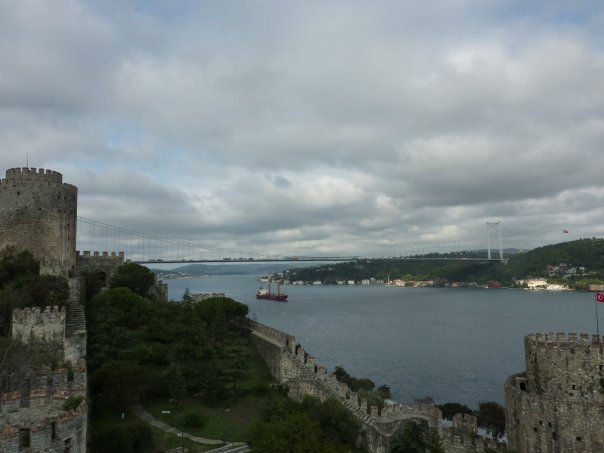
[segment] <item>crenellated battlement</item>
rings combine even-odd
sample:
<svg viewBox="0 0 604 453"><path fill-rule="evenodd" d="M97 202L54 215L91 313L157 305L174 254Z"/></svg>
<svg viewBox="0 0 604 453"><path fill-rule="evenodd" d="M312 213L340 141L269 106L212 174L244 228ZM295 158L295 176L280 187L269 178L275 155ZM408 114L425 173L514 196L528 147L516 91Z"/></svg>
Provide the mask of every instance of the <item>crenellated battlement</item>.
<svg viewBox="0 0 604 453"><path fill-rule="evenodd" d="M549 347L556 346L563 348L570 348L578 346L589 346L593 344L600 345L600 336L593 334L581 333L549 332L545 333L536 333L525 336L525 342L530 342L538 344L544 344Z"/></svg>
<svg viewBox="0 0 604 453"><path fill-rule="evenodd" d="M46 341L62 341L64 336L65 330L66 308L52 307L46 307L42 309L38 307L18 309L13 310L12 317L12 337L28 343L31 338Z"/></svg>
<svg viewBox="0 0 604 453"><path fill-rule="evenodd" d="M404 403L390 403L381 408L371 404L357 393L352 391L346 384L337 380L335 373L327 374L325 367L317 364L315 358L307 352L301 344L296 342L294 337L264 324L248 319L238 319L236 324L251 331L251 339L278 381L287 385L291 397L298 400L307 395L315 396L322 400L334 398L361 422L366 436L361 440L365 448L374 452L388 452L390 440L402 427L406 421L412 418L425 419L430 427L440 431L441 411L433 404L424 402Z"/></svg>
<svg viewBox="0 0 604 453"><path fill-rule="evenodd" d="M56 171L42 169L42 168L25 167L6 169L6 179L2 180L2 182L21 180L39 180L52 181L60 183L62 182L62 174Z"/></svg>

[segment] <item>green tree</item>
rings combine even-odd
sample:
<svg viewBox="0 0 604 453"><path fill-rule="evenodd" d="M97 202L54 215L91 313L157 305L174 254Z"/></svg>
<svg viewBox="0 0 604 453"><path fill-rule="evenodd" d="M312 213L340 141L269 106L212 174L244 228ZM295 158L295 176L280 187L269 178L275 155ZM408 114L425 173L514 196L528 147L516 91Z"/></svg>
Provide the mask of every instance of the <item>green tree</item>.
<svg viewBox="0 0 604 453"><path fill-rule="evenodd" d="M309 397L305 397L300 407L320 424L325 439L330 442L335 443L347 444L350 448L355 445L360 429L360 424L356 417L342 406L335 398L329 398L322 403L318 398Z"/></svg>
<svg viewBox="0 0 604 453"><path fill-rule="evenodd" d="M253 428L251 434L250 443L254 452L261 453L314 453L322 451L322 433L318 422L310 418L307 414L299 412L288 414L283 418L275 419L257 424Z"/></svg>
<svg viewBox="0 0 604 453"><path fill-rule="evenodd" d="M118 424L110 425L106 425L92 430L90 445L90 451L93 453L103 453L107 452L118 453L145 453L153 450L153 433L149 425L142 421L136 418L125 419Z"/></svg>
<svg viewBox="0 0 604 453"><path fill-rule="evenodd" d="M130 262L122 265L118 268L111 278L109 284L110 288L124 287L129 289L142 296L147 296L150 288L155 282L155 274L146 267L134 262Z"/></svg>
<svg viewBox="0 0 604 453"><path fill-rule="evenodd" d="M495 442L505 433L505 411L502 405L495 402L481 402L479 405L479 409L477 415L477 420L478 426L484 428L490 434Z"/></svg>
<svg viewBox="0 0 604 453"><path fill-rule="evenodd" d="M39 275L39 262L35 260L31 252L27 251L19 252L13 247L5 247L0 253L0 288L4 286L8 283L18 286L28 281L30 276Z"/></svg>
<svg viewBox="0 0 604 453"><path fill-rule="evenodd" d="M428 427L428 423L422 419L409 419L405 424L402 432L392 438L391 445L391 453L444 453L444 449L438 433Z"/></svg>
<svg viewBox="0 0 604 453"><path fill-rule="evenodd" d="M98 393L102 394L104 399L120 411L124 412L131 406L138 403L142 395L146 393L149 386L147 370L139 365L129 361L113 361L105 364L92 375L91 384L92 389Z"/></svg>
<svg viewBox="0 0 604 453"><path fill-rule="evenodd" d="M460 403L452 402L448 402L437 407L441 410L443 419L449 420L453 420L454 415L461 413L462 414L473 414L473 411L468 407Z"/></svg>
<svg viewBox="0 0 604 453"><path fill-rule="evenodd" d="M389 386L385 384L377 388L378 395L379 395L381 399L389 399L392 397L391 392L391 390Z"/></svg>

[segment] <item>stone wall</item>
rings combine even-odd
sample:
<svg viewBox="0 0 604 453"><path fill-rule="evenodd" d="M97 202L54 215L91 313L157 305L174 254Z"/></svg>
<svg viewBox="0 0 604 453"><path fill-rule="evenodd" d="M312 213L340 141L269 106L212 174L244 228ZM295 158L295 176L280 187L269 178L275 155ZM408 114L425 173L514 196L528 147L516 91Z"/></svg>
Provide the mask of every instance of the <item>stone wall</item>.
<svg viewBox="0 0 604 453"><path fill-rule="evenodd" d="M20 309L15 309L12 314L12 337L25 343L29 342L32 339L43 341L53 341L62 342L65 334L65 328L66 308L60 308L56 307L45 307L43 310L37 307Z"/></svg>
<svg viewBox="0 0 604 453"><path fill-rule="evenodd" d="M87 272L92 273L96 273L102 286L107 286L110 278L117 269L117 268L123 264L125 255L124 252L109 252L105 251L101 252L97 251L92 252L88 251L77 251L76 257L77 269L78 274L81 275Z"/></svg>
<svg viewBox="0 0 604 453"><path fill-rule="evenodd" d="M37 411L33 409L29 411L20 411L19 415L28 417L26 422L4 423L0 426L0 452L5 453L32 452L46 452L60 453L64 452L77 453L86 453L87 427L87 415L88 409L86 404L83 400L75 410L56 412L51 410ZM35 411L35 415L27 413Z"/></svg>
<svg viewBox="0 0 604 453"><path fill-rule="evenodd" d="M406 421L413 418L420 418L426 420L431 428L441 432L441 411L433 404L417 402L410 404L397 403L385 406L380 412L377 406L368 406L367 401L361 400L360 395L350 390L347 385L336 380L335 374L327 374L325 367L315 363L314 357L307 353L300 344L296 344L295 337L249 319L236 321L239 326L251 330L250 338L267 364L274 377L281 383L287 385L290 397L299 400L308 395L317 397L322 400L332 397L336 399L360 421L362 426L359 442L367 451L378 453L389 453L391 438L402 429Z"/></svg>
<svg viewBox="0 0 604 453"><path fill-rule="evenodd" d="M556 333L526 335L525 340L526 372L508 377L505 384L507 434L509 447L520 452L587 452L604 451L604 360L603 345L596 335Z"/></svg>
<svg viewBox="0 0 604 453"><path fill-rule="evenodd" d="M6 171L6 178L0 181L0 249L9 246L14 246L19 250L30 250L36 259L40 260L42 274L73 276L75 272L75 254L77 215L77 187L62 182L62 175L54 171L31 168L14 168Z"/></svg>

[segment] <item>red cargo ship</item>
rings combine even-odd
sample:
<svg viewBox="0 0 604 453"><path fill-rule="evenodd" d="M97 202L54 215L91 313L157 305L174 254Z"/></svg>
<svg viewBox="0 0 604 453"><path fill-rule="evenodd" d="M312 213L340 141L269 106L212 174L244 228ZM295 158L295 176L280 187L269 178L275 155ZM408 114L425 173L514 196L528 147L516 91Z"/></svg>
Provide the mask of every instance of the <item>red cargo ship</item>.
<svg viewBox="0 0 604 453"><path fill-rule="evenodd" d="M288 297L289 296L285 294L281 294L279 290L279 285L278 288L278 292L276 293L271 292L270 288L270 284L268 289L266 289L261 287L258 291L256 295L257 300L258 299L265 299L279 301L287 301Z"/></svg>

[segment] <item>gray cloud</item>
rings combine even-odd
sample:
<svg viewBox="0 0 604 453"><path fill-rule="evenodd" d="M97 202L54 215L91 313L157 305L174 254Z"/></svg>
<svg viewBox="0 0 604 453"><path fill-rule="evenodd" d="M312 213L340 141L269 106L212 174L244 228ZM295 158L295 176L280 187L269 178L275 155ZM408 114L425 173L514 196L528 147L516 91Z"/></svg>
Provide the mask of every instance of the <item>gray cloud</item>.
<svg viewBox="0 0 604 453"><path fill-rule="evenodd" d="M511 246L532 246L559 239L561 228L568 228L578 237L604 234L604 216L598 212L604 198L600 170L604 165L604 74L603 7L556 2L440 1L409 5L397 1L361 2L170 2L95 2L34 0L26 2L0 2L0 156L5 167L24 166L28 155L33 166L59 169L68 181L80 186L80 215L135 229L225 247L283 253L391 254L422 241L438 241L484 228L487 221L503 220Z"/></svg>

